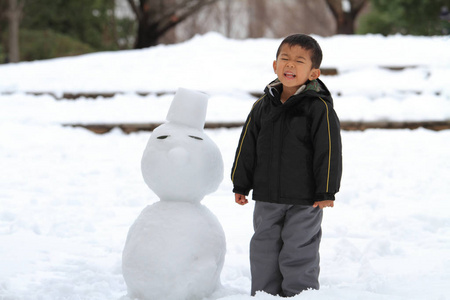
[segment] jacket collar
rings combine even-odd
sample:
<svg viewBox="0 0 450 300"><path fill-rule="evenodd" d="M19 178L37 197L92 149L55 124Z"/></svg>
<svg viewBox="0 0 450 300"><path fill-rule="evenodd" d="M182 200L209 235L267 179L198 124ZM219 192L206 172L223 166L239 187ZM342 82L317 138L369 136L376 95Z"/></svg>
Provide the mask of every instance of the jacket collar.
<svg viewBox="0 0 450 300"><path fill-rule="evenodd" d="M311 90L316 92L320 92L322 90L318 79L312 81L310 81L303 85L299 87L299 89L293 94L296 95ZM270 94L271 96L276 97L274 93L274 92L277 94L281 94L282 90L282 83L277 79L275 79L275 80L268 84L266 88Z"/></svg>

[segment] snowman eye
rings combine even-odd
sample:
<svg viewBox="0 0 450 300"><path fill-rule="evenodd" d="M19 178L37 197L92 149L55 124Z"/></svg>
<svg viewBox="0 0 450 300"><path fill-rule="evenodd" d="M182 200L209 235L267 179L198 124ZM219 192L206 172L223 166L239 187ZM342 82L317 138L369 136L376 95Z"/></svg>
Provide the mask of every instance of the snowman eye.
<svg viewBox="0 0 450 300"><path fill-rule="evenodd" d="M201 138L196 136L192 136L190 135L188 136L194 139L200 140L204 140Z"/></svg>
<svg viewBox="0 0 450 300"><path fill-rule="evenodd" d="M165 139L170 136L168 135L161 135L163 136L158 136L157 139Z"/></svg>

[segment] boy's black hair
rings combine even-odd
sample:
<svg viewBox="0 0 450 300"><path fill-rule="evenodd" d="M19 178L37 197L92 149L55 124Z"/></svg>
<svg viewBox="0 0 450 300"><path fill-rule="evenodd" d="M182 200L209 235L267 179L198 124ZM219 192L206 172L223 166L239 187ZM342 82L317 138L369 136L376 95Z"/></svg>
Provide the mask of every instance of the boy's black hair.
<svg viewBox="0 0 450 300"><path fill-rule="evenodd" d="M284 44L288 44L290 47L295 46L299 46L308 51L310 51L311 55L312 67L317 69L320 68L321 63L322 59L322 51L320 46L317 41L313 38L307 35L303 34L294 34L285 38L281 43L277 51L276 58L278 59L280 52L281 48Z"/></svg>

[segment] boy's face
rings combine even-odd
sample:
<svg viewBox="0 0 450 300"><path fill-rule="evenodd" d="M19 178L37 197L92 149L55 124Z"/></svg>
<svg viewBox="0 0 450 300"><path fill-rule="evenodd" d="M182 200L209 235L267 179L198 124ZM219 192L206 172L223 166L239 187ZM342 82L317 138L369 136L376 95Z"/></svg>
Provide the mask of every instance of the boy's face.
<svg viewBox="0 0 450 300"><path fill-rule="evenodd" d="M306 50L299 46L295 45L291 47L288 43L281 46L279 55L273 63L273 68L284 88L288 88L296 91L301 86L306 83L307 80L312 80L317 79L320 75L320 70L318 69L312 68L312 63L310 53L310 51Z"/></svg>

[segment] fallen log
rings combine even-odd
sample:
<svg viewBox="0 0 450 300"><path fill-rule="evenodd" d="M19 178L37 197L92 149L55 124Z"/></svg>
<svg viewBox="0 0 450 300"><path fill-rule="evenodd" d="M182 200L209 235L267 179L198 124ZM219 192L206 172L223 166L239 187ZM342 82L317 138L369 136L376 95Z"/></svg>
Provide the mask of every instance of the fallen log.
<svg viewBox="0 0 450 300"><path fill-rule="evenodd" d="M369 129L411 129L423 128L435 131L450 129L450 120L446 121L406 121L402 122L392 121L376 121L372 122L346 121L341 121L341 129L347 131L363 131ZM156 123L91 123L93 124L83 123L61 124L66 127L79 127L87 129L98 134L103 134L108 132L115 128L121 129L124 133L128 134L133 132L148 131L152 131L162 123L154 122ZM205 129L231 128L241 127L245 124L242 122L206 122Z"/></svg>
<svg viewBox="0 0 450 300"><path fill-rule="evenodd" d="M348 131L363 131L367 129L409 129L413 130L414 129L423 128L435 131L450 129L450 120L446 121L385 121L363 122L347 121L341 122L341 129Z"/></svg>

